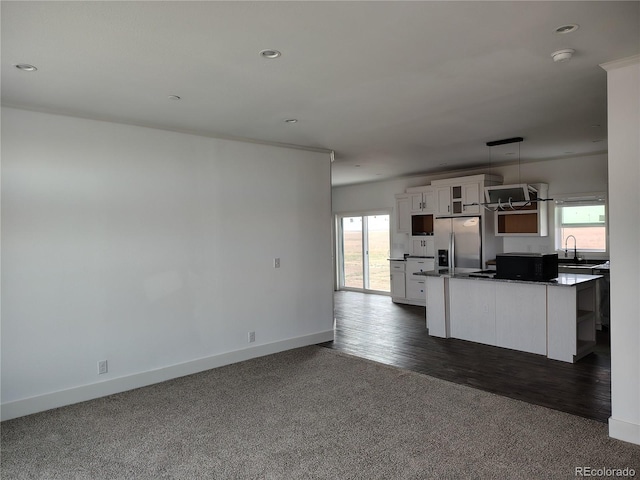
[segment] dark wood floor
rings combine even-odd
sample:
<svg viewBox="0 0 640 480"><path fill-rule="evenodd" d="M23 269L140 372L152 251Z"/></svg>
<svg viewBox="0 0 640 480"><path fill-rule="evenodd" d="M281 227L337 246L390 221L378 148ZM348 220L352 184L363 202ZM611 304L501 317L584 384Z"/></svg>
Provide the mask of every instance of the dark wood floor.
<svg viewBox="0 0 640 480"><path fill-rule="evenodd" d="M539 355L531 354L454 339L430 338L425 327L425 308L395 304L386 296L341 291L335 293L335 340L320 345L360 357L418 372L520 400L600 421L607 422L611 413L609 340L606 332L599 332L597 350L574 364L551 360Z"/></svg>

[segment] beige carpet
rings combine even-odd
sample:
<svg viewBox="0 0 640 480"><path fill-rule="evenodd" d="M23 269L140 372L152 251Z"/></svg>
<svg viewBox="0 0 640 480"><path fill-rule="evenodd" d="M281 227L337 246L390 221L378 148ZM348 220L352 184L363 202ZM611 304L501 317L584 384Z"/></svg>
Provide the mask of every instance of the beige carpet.
<svg viewBox="0 0 640 480"><path fill-rule="evenodd" d="M640 447L608 438L605 424L536 406L411 372L357 358L319 347L308 347L236 364L145 388L2 423L2 479L202 479L297 479L312 478L335 479L575 479L575 467L604 468L633 468L640 479Z"/></svg>

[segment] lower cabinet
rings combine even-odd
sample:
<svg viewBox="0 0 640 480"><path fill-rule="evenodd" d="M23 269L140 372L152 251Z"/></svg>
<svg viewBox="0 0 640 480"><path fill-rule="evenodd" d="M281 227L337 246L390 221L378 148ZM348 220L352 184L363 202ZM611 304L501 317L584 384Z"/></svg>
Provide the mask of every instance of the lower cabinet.
<svg viewBox="0 0 640 480"><path fill-rule="evenodd" d="M547 355L546 286L518 283L449 279L450 303L450 333L451 337L542 355Z"/></svg>
<svg viewBox="0 0 640 480"><path fill-rule="evenodd" d="M596 344L596 319L599 308L597 293L597 277L583 279L559 278L558 284L540 284L533 282L514 282L429 276L427 280L427 298L426 321L429 335L446 338L451 337L546 356L551 359L573 363L592 351Z"/></svg>
<svg viewBox="0 0 640 480"><path fill-rule="evenodd" d="M574 362L591 352L596 344L596 315L599 306L596 289L597 281L581 284L573 288L550 288L548 298L549 320L549 332L548 357L554 359L569 362Z"/></svg>
<svg viewBox="0 0 640 480"><path fill-rule="evenodd" d="M495 284L491 282L474 281L473 288L469 288L469 280L463 280L452 278L449 282L450 306L450 333L452 337L496 346L495 293Z"/></svg>
<svg viewBox="0 0 640 480"><path fill-rule="evenodd" d="M502 347L536 354L547 355L547 317L546 307L547 289L545 285L538 285L503 283L496 283L496 298L501 300L496 302L496 345Z"/></svg>
<svg viewBox="0 0 640 480"><path fill-rule="evenodd" d="M391 261L391 270L390 274L391 278L390 286L391 290L392 301L402 303L406 298L405 266L405 261Z"/></svg>
<svg viewBox="0 0 640 480"><path fill-rule="evenodd" d="M395 260L390 262L391 276L391 294L393 302L422 306L426 305L426 276L413 275L415 273L434 270L434 258L407 258L406 261Z"/></svg>
<svg viewBox="0 0 640 480"><path fill-rule="evenodd" d="M426 314L426 325L429 335L444 338L449 338L450 336L448 317L449 304L448 289L448 280L441 276L428 276L426 279L427 297Z"/></svg>
<svg viewBox="0 0 640 480"><path fill-rule="evenodd" d="M426 305L426 276L421 279L408 279L406 287L406 298L421 305Z"/></svg>

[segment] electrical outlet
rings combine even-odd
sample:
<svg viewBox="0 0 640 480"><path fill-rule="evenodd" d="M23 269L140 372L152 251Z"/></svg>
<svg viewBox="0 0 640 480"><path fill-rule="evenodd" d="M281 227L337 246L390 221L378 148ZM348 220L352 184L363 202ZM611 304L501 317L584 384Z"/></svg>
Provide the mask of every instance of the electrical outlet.
<svg viewBox="0 0 640 480"><path fill-rule="evenodd" d="M251 343L255 342L255 331L252 331L248 332L248 342Z"/></svg>
<svg viewBox="0 0 640 480"><path fill-rule="evenodd" d="M274 268L280 268L280 258L274 258L274 260L273 264Z"/></svg>
<svg viewBox="0 0 640 480"><path fill-rule="evenodd" d="M101 360L103 361L98 361L98 375L105 374L108 372L108 365L107 360Z"/></svg>

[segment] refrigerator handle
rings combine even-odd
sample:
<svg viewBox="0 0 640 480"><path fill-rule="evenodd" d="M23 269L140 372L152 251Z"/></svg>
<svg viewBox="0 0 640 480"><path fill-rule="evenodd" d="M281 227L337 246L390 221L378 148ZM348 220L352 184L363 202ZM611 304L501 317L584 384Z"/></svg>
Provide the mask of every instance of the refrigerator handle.
<svg viewBox="0 0 640 480"><path fill-rule="evenodd" d="M449 249L450 254L449 263L449 268L451 272L455 273L455 235L456 234L452 233L450 234Z"/></svg>

